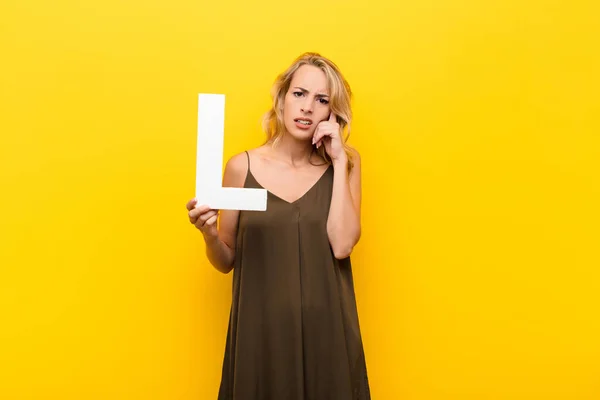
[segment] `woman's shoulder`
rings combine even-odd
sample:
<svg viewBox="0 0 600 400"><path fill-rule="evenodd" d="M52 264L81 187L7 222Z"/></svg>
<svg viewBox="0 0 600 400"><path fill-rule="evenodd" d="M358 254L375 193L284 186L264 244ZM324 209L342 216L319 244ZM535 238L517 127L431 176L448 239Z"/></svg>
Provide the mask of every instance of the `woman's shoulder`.
<svg viewBox="0 0 600 400"><path fill-rule="evenodd" d="M263 146L252 148L242 152L237 153L230 157L225 166L224 178L224 182L229 184L226 186L235 187L243 187L246 177L248 173L251 160L253 158L261 157L261 155L264 151Z"/></svg>
<svg viewBox="0 0 600 400"><path fill-rule="evenodd" d="M246 152L240 152L230 157L225 166L223 177L223 185L227 187L243 187L246 177L248 170L248 157Z"/></svg>
<svg viewBox="0 0 600 400"><path fill-rule="evenodd" d="M230 157L226 164L225 169L234 172L244 172L247 167L247 152L245 151L236 154Z"/></svg>

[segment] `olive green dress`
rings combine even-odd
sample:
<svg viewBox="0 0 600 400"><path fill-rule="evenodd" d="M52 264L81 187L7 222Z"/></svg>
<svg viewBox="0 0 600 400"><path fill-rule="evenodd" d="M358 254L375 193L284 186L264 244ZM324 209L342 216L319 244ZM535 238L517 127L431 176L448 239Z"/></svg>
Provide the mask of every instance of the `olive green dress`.
<svg viewBox="0 0 600 400"><path fill-rule="evenodd" d="M232 303L218 400L358 400L371 399L353 285L350 258L339 260L335 258L329 244L326 226L333 188L333 166L329 167L317 182L298 200L289 202L268 191L266 211L240 211L233 276ZM252 175L248 156L248 171L244 186L248 188L263 188Z"/></svg>

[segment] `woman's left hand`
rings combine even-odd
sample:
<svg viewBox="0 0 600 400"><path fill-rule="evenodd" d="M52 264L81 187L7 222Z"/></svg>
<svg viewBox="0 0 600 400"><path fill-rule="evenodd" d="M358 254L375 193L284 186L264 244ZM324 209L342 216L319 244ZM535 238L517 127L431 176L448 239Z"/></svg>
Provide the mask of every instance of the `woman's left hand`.
<svg viewBox="0 0 600 400"><path fill-rule="evenodd" d="M333 161L343 159L346 155L342 141L340 129L340 125L337 123L335 114L332 111L328 120L320 122L317 127L313 136L313 143L318 148L323 144L327 153L332 160Z"/></svg>

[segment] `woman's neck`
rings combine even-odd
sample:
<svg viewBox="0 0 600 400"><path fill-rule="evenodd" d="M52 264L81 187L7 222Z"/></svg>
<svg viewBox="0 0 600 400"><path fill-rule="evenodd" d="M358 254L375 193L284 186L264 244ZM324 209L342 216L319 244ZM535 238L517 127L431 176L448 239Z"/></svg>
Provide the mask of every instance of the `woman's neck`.
<svg viewBox="0 0 600 400"><path fill-rule="evenodd" d="M302 167L309 165L311 156L314 151L310 141L302 140L298 140L287 134L283 134L279 141L275 146L271 146L274 155L280 160L295 168Z"/></svg>

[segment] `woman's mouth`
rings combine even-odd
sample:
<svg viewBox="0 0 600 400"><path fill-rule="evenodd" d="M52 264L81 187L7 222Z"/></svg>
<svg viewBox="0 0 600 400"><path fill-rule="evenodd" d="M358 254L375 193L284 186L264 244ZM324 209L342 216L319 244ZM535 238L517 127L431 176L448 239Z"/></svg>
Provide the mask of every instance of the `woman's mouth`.
<svg viewBox="0 0 600 400"><path fill-rule="evenodd" d="M304 118L298 118L294 119L294 121L297 127L298 127L301 129L308 129L312 124L312 120Z"/></svg>

